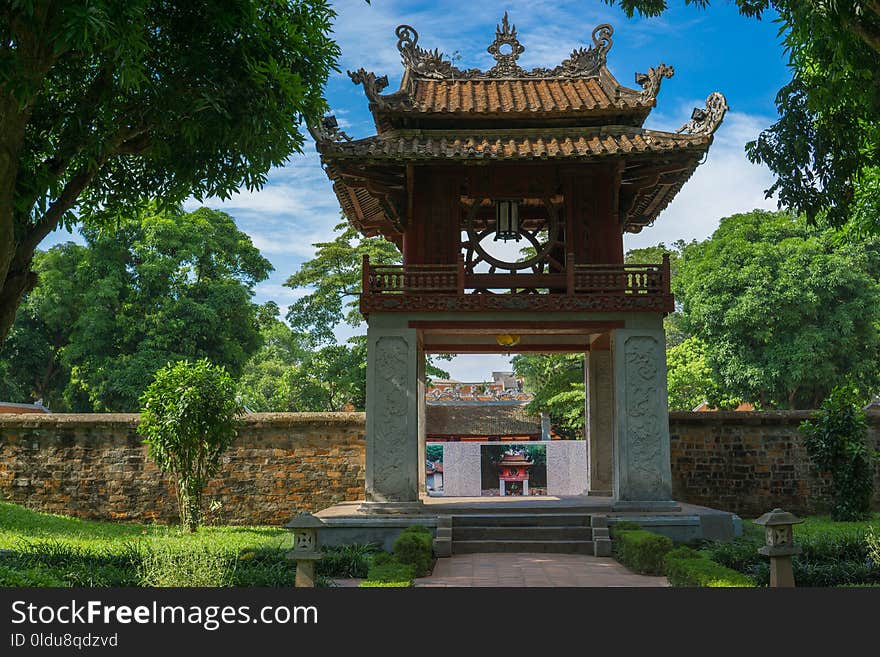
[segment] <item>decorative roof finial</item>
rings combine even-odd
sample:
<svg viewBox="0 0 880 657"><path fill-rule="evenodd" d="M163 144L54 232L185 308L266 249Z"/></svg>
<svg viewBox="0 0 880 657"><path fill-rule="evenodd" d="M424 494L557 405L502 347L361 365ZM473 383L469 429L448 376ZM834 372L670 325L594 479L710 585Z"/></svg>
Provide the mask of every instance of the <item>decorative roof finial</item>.
<svg viewBox="0 0 880 657"><path fill-rule="evenodd" d="M694 108L692 115L690 120L675 132L697 135L704 135L708 136L713 134L721 124L727 111L729 108L726 102L724 95L719 92L713 92L707 97L705 109L698 108Z"/></svg>
<svg viewBox="0 0 880 657"><path fill-rule="evenodd" d="M508 14L506 11L500 25L496 25L496 37L486 50L496 59L496 65L487 73L494 77L504 77L519 74L523 72L516 63L516 61L525 48L517 39L516 27L509 24Z"/></svg>

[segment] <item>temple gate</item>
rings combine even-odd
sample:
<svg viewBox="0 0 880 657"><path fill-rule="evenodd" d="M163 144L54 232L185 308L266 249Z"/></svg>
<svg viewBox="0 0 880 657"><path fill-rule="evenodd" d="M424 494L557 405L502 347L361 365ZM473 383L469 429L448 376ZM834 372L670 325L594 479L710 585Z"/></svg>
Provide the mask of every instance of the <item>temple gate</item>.
<svg viewBox="0 0 880 657"><path fill-rule="evenodd" d="M421 48L416 30L403 24L395 31L404 69L400 89L383 95L389 78L360 69L348 75L364 89L376 126L375 136L351 140L330 116L311 130L345 216L365 236L381 235L401 248L403 265L377 265L364 258L360 308L368 323L366 500L386 508L416 506L424 486L425 438L424 406L425 353L584 352L590 494L612 496L615 509L672 509L663 317L674 309L668 264L624 264L623 234L649 227L702 162L727 109L725 98L717 92L674 134L642 128L672 67L661 64L635 76L638 89L622 86L605 66L614 30L607 24L594 28L590 47L579 48L557 67L525 70L516 63L524 48L505 14L488 49L496 64L488 70L459 69L437 52Z"/></svg>

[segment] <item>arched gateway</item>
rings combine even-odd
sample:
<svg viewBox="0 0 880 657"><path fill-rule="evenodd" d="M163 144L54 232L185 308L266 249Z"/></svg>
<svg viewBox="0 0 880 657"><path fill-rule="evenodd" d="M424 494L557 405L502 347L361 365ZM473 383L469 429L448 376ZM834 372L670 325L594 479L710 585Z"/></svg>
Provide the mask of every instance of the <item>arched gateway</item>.
<svg viewBox="0 0 880 657"><path fill-rule="evenodd" d="M614 31L609 24L594 28L590 47L577 49L557 67L523 70L517 61L524 48L506 14L489 49L496 63L490 70L459 69L437 52L421 48L416 30L403 24L395 31L404 69L400 90L383 95L389 79L361 69L348 75L365 90L378 134L354 141L340 131L333 116L312 129L321 158L348 221L365 235L382 235L402 249L403 266L378 266L364 259L361 311L368 321L366 508L388 512L417 511L424 477L424 353L583 352L587 360L589 492L611 495L614 509L672 510L663 316L674 309L668 264L624 265L623 232L638 232L652 224L703 160L728 107L722 94L714 93L675 134L642 128L664 80L674 73L665 63L634 76L639 89L622 86L605 66Z"/></svg>

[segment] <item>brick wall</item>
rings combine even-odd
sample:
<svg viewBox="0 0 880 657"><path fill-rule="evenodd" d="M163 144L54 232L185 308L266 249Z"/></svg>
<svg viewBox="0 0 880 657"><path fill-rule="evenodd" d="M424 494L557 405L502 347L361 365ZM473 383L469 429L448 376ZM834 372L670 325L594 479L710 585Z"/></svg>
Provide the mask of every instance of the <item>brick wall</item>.
<svg viewBox="0 0 880 657"><path fill-rule="evenodd" d="M804 514L826 511L830 500L829 479L818 472L811 464L797 426L811 415L809 411L789 411L785 412L708 412L702 413L676 412L670 414L671 460L674 499L735 512L746 517L755 517L775 507L780 507L795 513ZM869 424L869 442L874 449L880 449L880 413L873 411L868 414ZM875 506L880 505L880 463L875 468Z"/></svg>
<svg viewBox="0 0 880 657"><path fill-rule="evenodd" d="M173 492L147 455L136 430L137 415L57 415L12 415L0 417L0 497L36 509L87 518L147 522L177 521ZM319 510L340 501L362 499L364 487L364 415L356 413L331 414L254 414L248 417L233 448L226 454L220 476L209 485L207 499L223 503L217 521L230 524L283 524L298 512ZM797 513L810 513L828 507L829 484L810 464L797 428L809 412L721 413L671 413L670 421L673 492L677 500L720 508L753 517L778 505ZM871 445L880 450L880 412L869 413ZM880 467L876 468L876 501L880 503Z"/></svg>
<svg viewBox="0 0 880 657"><path fill-rule="evenodd" d="M92 415L19 415L0 418L0 498L36 509L91 519L151 522L176 521L177 513L173 491L147 454L136 429L138 415L120 414ZM229 524L283 524L299 511L315 511L341 501L362 499L364 488L364 415L359 413L315 414L250 414L233 447L224 455L221 473L208 487L206 499L222 502L217 520Z"/></svg>

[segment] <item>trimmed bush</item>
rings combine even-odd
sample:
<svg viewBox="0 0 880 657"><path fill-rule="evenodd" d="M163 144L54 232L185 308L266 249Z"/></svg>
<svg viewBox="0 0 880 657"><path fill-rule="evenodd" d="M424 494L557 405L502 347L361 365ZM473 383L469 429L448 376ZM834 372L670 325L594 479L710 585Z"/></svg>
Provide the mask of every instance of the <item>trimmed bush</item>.
<svg viewBox="0 0 880 657"><path fill-rule="evenodd" d="M632 570L641 574L662 575L664 571L664 557L673 547L673 542L670 538L639 529L622 531L618 528L615 537L614 543L618 558L622 563Z"/></svg>
<svg viewBox="0 0 880 657"><path fill-rule="evenodd" d="M686 547L680 547L668 552L665 557L665 570L670 583L674 586L687 587L754 587L754 583L749 577L715 562L699 552Z"/></svg>
<svg viewBox="0 0 880 657"><path fill-rule="evenodd" d="M616 538L621 533L627 531L636 531L641 529L641 526L637 523L629 521L621 521L617 522L609 523L609 533L612 538Z"/></svg>
<svg viewBox="0 0 880 657"><path fill-rule="evenodd" d="M433 537L431 532L422 526L412 526L403 531L394 543L394 554L397 561L403 564L412 565L416 576L424 576L430 571L432 564Z"/></svg>
<svg viewBox="0 0 880 657"><path fill-rule="evenodd" d="M415 572L413 566L401 563L395 560L383 560L382 564L374 564L369 570L367 579L360 583L359 587L411 587L415 576Z"/></svg>

